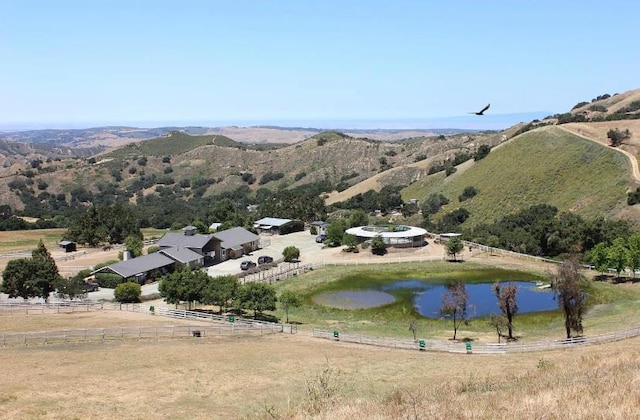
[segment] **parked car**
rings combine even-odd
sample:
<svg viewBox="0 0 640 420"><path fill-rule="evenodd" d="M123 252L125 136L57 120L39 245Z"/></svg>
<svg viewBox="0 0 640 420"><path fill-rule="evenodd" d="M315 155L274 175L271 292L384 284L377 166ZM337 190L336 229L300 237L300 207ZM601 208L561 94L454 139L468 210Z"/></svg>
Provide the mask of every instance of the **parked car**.
<svg viewBox="0 0 640 420"><path fill-rule="evenodd" d="M99 290L99 286L97 283L89 282L84 282L83 286L86 292L94 292Z"/></svg>
<svg viewBox="0 0 640 420"><path fill-rule="evenodd" d="M273 262L273 258L265 255L266 256L260 256L258 259L258 263L259 265L271 263Z"/></svg>
<svg viewBox="0 0 640 420"><path fill-rule="evenodd" d="M316 236L315 241L318 243L323 243L325 241L326 237L326 235L325 234L321 234Z"/></svg>
<svg viewBox="0 0 640 420"><path fill-rule="evenodd" d="M240 266L241 270L248 270L251 268L256 267L257 264L254 262L249 260L246 260L242 261Z"/></svg>

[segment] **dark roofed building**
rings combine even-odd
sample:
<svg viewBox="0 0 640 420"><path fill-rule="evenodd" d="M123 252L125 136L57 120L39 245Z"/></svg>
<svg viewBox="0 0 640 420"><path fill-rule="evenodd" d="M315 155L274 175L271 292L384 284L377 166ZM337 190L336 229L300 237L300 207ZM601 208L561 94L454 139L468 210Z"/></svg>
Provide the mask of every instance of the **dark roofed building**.
<svg viewBox="0 0 640 420"><path fill-rule="evenodd" d="M71 241L65 240L62 241L57 244L66 251L64 252L72 252L76 251L76 243Z"/></svg>
<svg viewBox="0 0 640 420"><path fill-rule="evenodd" d="M193 251L188 248L176 247L169 247L159 250L158 252L185 266L192 268L190 269L198 268L203 266L205 257Z"/></svg>
<svg viewBox="0 0 640 420"><path fill-rule="evenodd" d="M238 258L247 253L253 252L259 248L259 236L241 227L236 227L215 233L212 235L221 241L219 250L216 250L216 261L223 261L230 258Z"/></svg>
<svg viewBox="0 0 640 420"><path fill-rule="evenodd" d="M261 232L273 233L277 233L281 234L288 233L296 231L300 231L304 229L304 224L298 220L287 219L267 217L258 220L254 222L254 227Z"/></svg>
<svg viewBox="0 0 640 420"><path fill-rule="evenodd" d="M92 274L103 271L109 271L125 278L135 277L139 282L143 282L148 277L150 272L157 270L161 273L165 273L170 271L174 268L175 260L159 252L146 255L112 264L101 268L93 272Z"/></svg>
<svg viewBox="0 0 640 420"><path fill-rule="evenodd" d="M165 248L186 248L206 258L215 258L215 252L220 246L220 239L216 238L213 234L194 234L192 235L176 233L166 233L157 243L161 250Z"/></svg>

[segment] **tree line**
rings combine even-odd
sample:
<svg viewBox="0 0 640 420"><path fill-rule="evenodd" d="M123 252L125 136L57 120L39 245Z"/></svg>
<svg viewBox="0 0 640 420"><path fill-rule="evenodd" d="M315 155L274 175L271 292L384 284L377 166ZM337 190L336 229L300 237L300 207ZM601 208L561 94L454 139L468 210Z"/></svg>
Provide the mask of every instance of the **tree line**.
<svg viewBox="0 0 640 420"><path fill-rule="evenodd" d="M292 292L284 292L277 298L274 286L259 282L240 284L236 276L231 275L212 277L201 270L190 271L187 267L175 271L160 278L159 289L160 294L167 303L173 304L186 303L190 311L193 303L197 302L201 304L218 306L220 315L231 307L241 309L252 310L254 319L262 312L276 309L276 302L280 301L281 307L286 311L287 323L289 308L298 307L303 303L300 296Z"/></svg>

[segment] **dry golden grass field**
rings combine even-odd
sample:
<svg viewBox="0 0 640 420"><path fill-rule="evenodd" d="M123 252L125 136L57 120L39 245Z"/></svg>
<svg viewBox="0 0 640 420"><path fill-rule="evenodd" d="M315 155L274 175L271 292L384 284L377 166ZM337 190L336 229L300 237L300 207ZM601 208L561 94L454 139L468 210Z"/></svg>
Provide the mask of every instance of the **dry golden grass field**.
<svg viewBox="0 0 640 420"><path fill-rule="evenodd" d="M640 339L559 351L493 356L429 353L355 345L312 338L307 332L295 335L283 334L263 336L217 337L128 341L80 344L0 348L2 379L0 383L0 410L6 419L192 418L221 419L239 418L408 419L463 418L493 419L506 418L557 418L572 419L611 418L628 419L637 418L640 405ZM103 324L136 325L158 322L159 317L106 311L81 322L83 326ZM65 328L87 315L70 314L58 316L0 317L0 324L14 323L23 330L30 322L51 328L57 323Z"/></svg>

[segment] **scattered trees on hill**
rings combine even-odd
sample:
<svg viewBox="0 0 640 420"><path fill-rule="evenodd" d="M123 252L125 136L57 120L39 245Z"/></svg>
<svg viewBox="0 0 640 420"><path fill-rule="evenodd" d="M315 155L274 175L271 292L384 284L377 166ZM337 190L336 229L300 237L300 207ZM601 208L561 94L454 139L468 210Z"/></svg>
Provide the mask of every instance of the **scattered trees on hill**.
<svg viewBox="0 0 640 420"><path fill-rule="evenodd" d="M461 195L459 195L458 199L461 203L462 202L477 195L478 191L474 186L467 186Z"/></svg>
<svg viewBox="0 0 640 420"><path fill-rule="evenodd" d="M478 161L484 158L490 153L491 149L492 148L488 145L484 144L478 147L473 156L474 161Z"/></svg>
<svg viewBox="0 0 640 420"><path fill-rule="evenodd" d="M558 215L558 209L552 206L544 204L529 207L518 212L504 217L491 224L480 224L469 230L463 232L463 237L470 241L518 252L534 255L555 257L564 254L585 253L601 242L610 245L617 236L627 238L630 234L630 224L622 220L607 220L602 217L590 220L586 220L573 213L563 213Z"/></svg>
<svg viewBox="0 0 640 420"><path fill-rule="evenodd" d="M551 284L560 308L564 312L566 337L568 339L582 335L583 331L582 321L586 305L587 294L586 293L587 281L580 272L580 266L576 259L571 259L563 261L558 267L557 271L550 276L552 280Z"/></svg>
<svg viewBox="0 0 640 420"><path fill-rule="evenodd" d="M610 129L607 133L607 137L610 141L610 146L615 147L621 145L623 141L631 136L630 130L621 131L617 129Z"/></svg>
<svg viewBox="0 0 640 420"><path fill-rule="evenodd" d="M123 243L128 236L134 236L142 238L135 211L131 206L118 204L111 206L91 206L82 214L70 221L71 225L64 235L65 239L92 246L96 246L100 243Z"/></svg>
<svg viewBox="0 0 640 420"><path fill-rule="evenodd" d="M324 199L314 191L310 189L297 188L293 190L282 190L262 201L259 208L259 217L276 217L294 219L310 222L316 220L323 220L326 216Z"/></svg>
<svg viewBox="0 0 640 420"><path fill-rule="evenodd" d="M462 281L456 281L447 285L447 289L442 297L442 304L440 308L440 312L442 316L450 317L453 322L454 333L453 334L453 340L456 340L458 330L461 325L469 322L469 310L468 303L469 299L465 283Z"/></svg>
<svg viewBox="0 0 640 420"><path fill-rule="evenodd" d="M638 203L640 203L640 187L637 187L635 191L629 192L627 198L627 204L630 205L634 205Z"/></svg>
<svg viewBox="0 0 640 420"><path fill-rule="evenodd" d="M459 226L466 221L470 214L465 208L459 208L446 214L436 223L435 228L436 231L445 233L448 232L457 232L460 230Z"/></svg>
<svg viewBox="0 0 640 420"><path fill-rule="evenodd" d="M399 207L404 203L400 193L403 187L401 186L385 186L378 192L372 189L364 193L358 194L352 197L347 201L335 204L333 207L345 209L360 209L368 213L373 212L378 210L384 214L385 214Z"/></svg>
<svg viewBox="0 0 640 420"><path fill-rule="evenodd" d="M508 340L514 340L513 331L513 317L518 313L517 296L517 288L514 284L510 283L504 286L498 281L492 287L498 302L498 306L502 312L506 320L505 324L508 331Z"/></svg>
<svg viewBox="0 0 640 420"><path fill-rule="evenodd" d="M273 172L269 171L265 173L264 173L260 179L258 183L260 184L258 185L263 185L269 182L278 180L284 177L284 173L280 172Z"/></svg>
<svg viewBox="0 0 640 420"><path fill-rule="evenodd" d="M431 193L423 202L421 206L421 210L423 215L430 215L438 213L440 211L441 207L449 203L449 199L445 196L441 194L437 193Z"/></svg>

